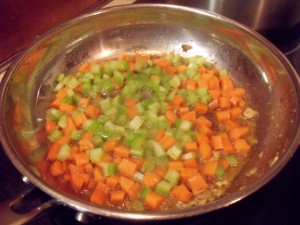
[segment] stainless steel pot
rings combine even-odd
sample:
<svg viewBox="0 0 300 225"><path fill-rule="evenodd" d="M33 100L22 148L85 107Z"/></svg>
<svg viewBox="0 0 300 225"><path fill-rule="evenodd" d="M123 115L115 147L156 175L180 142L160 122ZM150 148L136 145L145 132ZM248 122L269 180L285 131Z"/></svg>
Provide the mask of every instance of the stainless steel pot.
<svg viewBox="0 0 300 225"><path fill-rule="evenodd" d="M0 120L0 136L1 142L8 156L20 172L25 176L36 186L55 199L41 208L54 204L63 204L89 215L97 215L130 220L162 220L189 217L206 213L232 204L253 193L269 181L282 169L292 156L300 142L299 114L300 108L300 84L298 76L288 61L275 47L262 37L245 26L219 15L195 9L169 5L133 5L107 9L83 16L62 25L48 32L24 51L22 55L16 59L5 75L1 83L0 96L1 105ZM114 58L122 53L143 52L153 53L176 51L184 56L199 55L205 56L208 60L216 62L218 68L227 68L232 75L233 80L249 92L249 100L259 113L257 129L258 144L254 150L251 158L237 177L225 196L211 203L182 210L150 212L132 212L97 206L77 198L60 189L46 183L31 166L30 157L25 157L41 145L37 133L44 119L45 110L53 81L58 73L62 72L68 74L74 72L82 62L89 60ZM182 44L190 44L193 48L187 52L182 51ZM8 224L12 221L7 218Z"/></svg>

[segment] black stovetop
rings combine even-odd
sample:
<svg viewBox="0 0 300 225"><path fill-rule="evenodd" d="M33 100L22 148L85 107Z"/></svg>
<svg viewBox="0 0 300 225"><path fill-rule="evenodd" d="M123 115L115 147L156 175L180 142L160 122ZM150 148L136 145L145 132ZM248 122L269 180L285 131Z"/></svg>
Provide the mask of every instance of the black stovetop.
<svg viewBox="0 0 300 225"><path fill-rule="evenodd" d="M224 225L228 224L235 225L300 225L300 151L300 146L293 157L278 175L262 188L244 199L228 207L203 215L187 219L172 221L172 223L177 224L194 225L198 224L205 225ZM23 182L21 174L16 170L7 157L0 144L0 202L11 198L25 189L27 185ZM271 41L285 54L298 72L300 75L300 63L299 30L299 25L297 28L284 36L279 33L262 33ZM29 223L31 225L42 225L81 224L74 219L76 213L71 209L63 206L59 206L50 210L44 215L38 219ZM89 224L132 224L128 222L112 220L111 218L102 218L95 220L90 220ZM42 199L47 199L47 195L38 190L36 195L40 195ZM165 224L170 223L170 221L158 222L158 224ZM0 217L0 225L1 223L1 215Z"/></svg>

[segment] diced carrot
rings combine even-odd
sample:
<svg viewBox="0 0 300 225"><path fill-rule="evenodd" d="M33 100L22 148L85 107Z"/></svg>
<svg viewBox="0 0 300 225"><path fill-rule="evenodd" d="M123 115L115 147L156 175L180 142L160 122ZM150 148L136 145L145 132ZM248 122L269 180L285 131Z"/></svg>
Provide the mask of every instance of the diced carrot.
<svg viewBox="0 0 300 225"><path fill-rule="evenodd" d="M84 140L90 141L91 142L94 135L91 131L88 131L83 134L81 139Z"/></svg>
<svg viewBox="0 0 300 225"><path fill-rule="evenodd" d="M56 123L52 121L47 119L45 125L45 130L47 135L49 135L51 132L52 131L55 129L57 129L59 127Z"/></svg>
<svg viewBox="0 0 300 225"><path fill-rule="evenodd" d="M79 141L79 145L80 151L84 151L89 149L93 149L94 147L93 143L91 141L84 139L83 139Z"/></svg>
<svg viewBox="0 0 300 225"><path fill-rule="evenodd" d="M184 184L179 184L181 185L176 186L171 190L170 195L177 200L185 203L189 202L193 195L187 188Z"/></svg>
<svg viewBox="0 0 300 225"><path fill-rule="evenodd" d="M163 68L169 75L173 76L176 72L176 68L171 65L167 66Z"/></svg>
<svg viewBox="0 0 300 225"><path fill-rule="evenodd" d="M229 168L230 164L228 160L223 157L221 157L219 161L220 165L225 169L223 170L227 170Z"/></svg>
<svg viewBox="0 0 300 225"><path fill-rule="evenodd" d="M185 113L181 115L180 114L180 118L183 120L185 120L193 122L196 120L196 112L194 111L189 111Z"/></svg>
<svg viewBox="0 0 300 225"><path fill-rule="evenodd" d="M77 190L81 190L86 182L88 181L89 177L90 176L86 173L71 173L71 185L73 189Z"/></svg>
<svg viewBox="0 0 300 225"><path fill-rule="evenodd" d="M87 117L86 117L84 112L79 112L78 110L78 112L71 114L71 116L74 122L76 127L79 128L80 128L87 119Z"/></svg>
<svg viewBox="0 0 300 225"><path fill-rule="evenodd" d="M156 66L160 66L160 67L164 68L171 65L171 63L168 59L162 58L157 58L159 59L154 59L152 60L154 65Z"/></svg>
<svg viewBox="0 0 300 225"><path fill-rule="evenodd" d="M248 127L235 127L237 128L233 128L230 133L230 137L234 139L238 139L246 136L249 132L250 128Z"/></svg>
<svg viewBox="0 0 300 225"><path fill-rule="evenodd" d="M80 72L85 73L89 72L90 68L90 63L84 63L80 66L79 71Z"/></svg>
<svg viewBox="0 0 300 225"><path fill-rule="evenodd" d="M103 177L102 170L98 167L94 167L93 172L93 178L96 183L100 182L98 181L104 182L105 180L104 175Z"/></svg>
<svg viewBox="0 0 300 225"><path fill-rule="evenodd" d="M196 102L194 110L198 113L202 114L206 114L208 111L208 106L207 104L197 103Z"/></svg>
<svg viewBox="0 0 300 225"><path fill-rule="evenodd" d="M121 177L117 176L113 175L115 176L110 176L106 179L106 183L108 187L113 189L119 184L120 178Z"/></svg>
<svg viewBox="0 0 300 225"><path fill-rule="evenodd" d="M239 126L237 123L231 120L226 120L225 123L226 128L230 130L231 130Z"/></svg>
<svg viewBox="0 0 300 225"><path fill-rule="evenodd" d="M80 107L86 108L89 104L90 99L89 98L85 98L81 97L79 100L78 105Z"/></svg>
<svg viewBox="0 0 300 225"><path fill-rule="evenodd" d="M212 122L204 116L201 116L197 118L194 124L196 128L197 127L200 127L202 125L209 127L213 126L212 125Z"/></svg>
<svg viewBox="0 0 300 225"><path fill-rule="evenodd" d="M230 109L230 114L232 119L234 119L239 118L242 114L242 109L239 107L234 107Z"/></svg>
<svg viewBox="0 0 300 225"><path fill-rule="evenodd" d="M136 116L140 114L139 113L135 106L131 106L133 107L127 107L126 110L127 117L131 120L132 119Z"/></svg>
<svg viewBox="0 0 300 225"><path fill-rule="evenodd" d="M70 116L67 116L67 123L66 127L63 131L63 134L69 136L71 132L75 131L76 129L76 128L75 124L73 120Z"/></svg>
<svg viewBox="0 0 300 225"><path fill-rule="evenodd" d="M212 155L212 149L210 145L206 142L201 142L199 146L199 154L202 159L205 160L209 159Z"/></svg>
<svg viewBox="0 0 300 225"><path fill-rule="evenodd" d="M219 79L214 75L213 75L208 79L207 83L208 81L208 85L210 90L214 89L218 89L220 88Z"/></svg>
<svg viewBox="0 0 300 225"><path fill-rule="evenodd" d="M184 101L183 97L179 96L181 95L176 95L173 99L171 103L172 105L176 107L183 106L184 105Z"/></svg>
<svg viewBox="0 0 300 225"><path fill-rule="evenodd" d="M207 80L201 79L199 80L198 81L198 86L199 88L203 88L203 87L207 89L208 89L208 85Z"/></svg>
<svg viewBox="0 0 300 225"><path fill-rule="evenodd" d="M196 140L199 145L204 142L208 143L209 141L209 139L206 134L200 133L198 133L196 139Z"/></svg>
<svg viewBox="0 0 300 225"><path fill-rule="evenodd" d="M142 184L151 188L153 188L161 181L161 177L155 173L153 172L146 172L144 175L142 183L144 183Z"/></svg>
<svg viewBox="0 0 300 225"><path fill-rule="evenodd" d="M180 107L178 110L177 108L177 112L179 112L179 115L182 115L188 112L189 112L189 107L184 106Z"/></svg>
<svg viewBox="0 0 300 225"><path fill-rule="evenodd" d="M59 110L68 114L72 113L76 108L76 107L70 104L65 103L61 103L59 107Z"/></svg>
<svg viewBox="0 0 300 225"><path fill-rule="evenodd" d="M198 162L197 158L190 158L183 161L184 168L185 167L194 168L198 168L199 164L198 166Z"/></svg>
<svg viewBox="0 0 300 225"><path fill-rule="evenodd" d="M198 81L196 80L190 79L186 81L186 89L189 90L196 90L198 87Z"/></svg>
<svg viewBox="0 0 300 225"><path fill-rule="evenodd" d="M50 103L49 107L53 107L58 109L63 102L61 98L56 98L55 100Z"/></svg>
<svg viewBox="0 0 300 225"><path fill-rule="evenodd" d="M62 99L66 97L67 97L68 87L66 87L62 88L61 90L59 90L55 96L57 99Z"/></svg>
<svg viewBox="0 0 300 225"><path fill-rule="evenodd" d="M103 149L107 152L113 152L118 145L120 145L119 141L115 139L110 139L106 141L103 145Z"/></svg>
<svg viewBox="0 0 300 225"><path fill-rule="evenodd" d="M237 105L242 108L246 105L246 103L242 98L238 98L238 100Z"/></svg>
<svg viewBox="0 0 300 225"><path fill-rule="evenodd" d="M73 88L74 92L78 93L82 93L82 89L83 83L78 84L74 89Z"/></svg>
<svg viewBox="0 0 300 225"><path fill-rule="evenodd" d="M127 147L123 145L119 145L115 148L114 153L114 155L119 156L122 158L128 158L130 155L130 148Z"/></svg>
<svg viewBox="0 0 300 225"><path fill-rule="evenodd" d="M88 117L93 119L97 119L101 113L100 109L97 107L92 105L88 105L86 108L85 113L87 116Z"/></svg>
<svg viewBox="0 0 300 225"><path fill-rule="evenodd" d="M171 147L176 143L176 139L174 137L167 134L163 135L165 136L158 142L166 149L169 149Z"/></svg>
<svg viewBox="0 0 300 225"><path fill-rule="evenodd" d="M135 55L135 62L139 62L140 61L146 63L147 63L150 58L150 55L144 54L146 55L142 54L139 54Z"/></svg>
<svg viewBox="0 0 300 225"><path fill-rule="evenodd" d="M188 180L188 178L189 178L199 173L199 172L198 168L194 168L184 167L181 171L180 175L180 179L184 182Z"/></svg>
<svg viewBox="0 0 300 225"><path fill-rule="evenodd" d="M135 183L134 184L128 192L127 194L128 194L131 199L135 199L139 197L138 196L141 190L142 186L138 183L137 182Z"/></svg>
<svg viewBox="0 0 300 225"><path fill-rule="evenodd" d="M226 97L219 97L218 101L219 105L220 108L222 109L226 109L230 107L230 99Z"/></svg>
<svg viewBox="0 0 300 225"><path fill-rule="evenodd" d="M168 122L172 125L174 124L177 118L176 114L172 111L171 110L167 110L165 114L165 117Z"/></svg>
<svg viewBox="0 0 300 225"><path fill-rule="evenodd" d="M199 133L201 133L208 136L212 135L213 133L212 129L207 126L203 125L200 125L197 129Z"/></svg>
<svg viewBox="0 0 300 225"><path fill-rule="evenodd" d="M213 99L208 105L209 110L213 110L217 109L219 105L218 100L219 99Z"/></svg>
<svg viewBox="0 0 300 225"><path fill-rule="evenodd" d="M184 150L187 152L193 151L197 151L198 147L196 142L194 141L190 141L192 142L186 142L184 145Z"/></svg>
<svg viewBox="0 0 300 225"><path fill-rule="evenodd" d="M222 90L226 91L229 90L233 90L234 88L233 83L231 79L229 77L225 76L226 77L221 77L220 79L220 83Z"/></svg>
<svg viewBox="0 0 300 225"><path fill-rule="evenodd" d="M137 169L137 165L129 160L127 159L122 159L118 166L118 170L121 175L132 179Z"/></svg>
<svg viewBox="0 0 300 225"><path fill-rule="evenodd" d="M174 170L179 171L179 172L183 169L184 165L183 167L183 162L181 161L169 161L168 164L168 168Z"/></svg>
<svg viewBox="0 0 300 225"><path fill-rule="evenodd" d="M144 203L147 208L151 210L155 210L159 209L160 205L162 204L165 199L164 197L154 192L151 192L147 194L144 199Z"/></svg>
<svg viewBox="0 0 300 225"><path fill-rule="evenodd" d="M200 65L198 71L201 75L205 74L207 70L202 64L201 67ZM202 77L202 79L204 79L203 76ZM205 80L207 80L206 78Z"/></svg>
<svg viewBox="0 0 300 225"><path fill-rule="evenodd" d="M245 139L237 139L235 140L234 141L234 149L238 152L247 152L249 151L251 147L247 142Z"/></svg>
<svg viewBox="0 0 300 225"><path fill-rule="evenodd" d="M75 161L77 165L81 165L88 164L89 162L89 157L85 152L81 153L83 152L74 154L74 156L73 156Z"/></svg>
<svg viewBox="0 0 300 225"><path fill-rule="evenodd" d="M107 195L104 189L99 187L97 186L99 185L97 185L93 192L92 193L90 197L90 200L91 202L96 204L102 206L106 203ZM97 183L100 184L102 183L100 182Z"/></svg>
<svg viewBox="0 0 300 225"><path fill-rule="evenodd" d="M133 98L129 98L124 100L124 104L126 107L130 107L134 106L137 102L137 100Z"/></svg>
<svg viewBox="0 0 300 225"><path fill-rule="evenodd" d="M70 139L69 135L64 135L56 141L56 143L61 144L61 145L70 143Z"/></svg>
<svg viewBox="0 0 300 225"><path fill-rule="evenodd" d="M196 195L202 192L209 187L208 186L207 182L204 179L200 173L196 173L198 174L192 176L188 178L187 182L187 186L188 186L194 195Z"/></svg>
<svg viewBox="0 0 300 225"><path fill-rule="evenodd" d="M214 176L216 173L217 168L218 164L216 161L208 161L204 163L203 162L201 169L202 174L208 176Z"/></svg>
<svg viewBox="0 0 300 225"><path fill-rule="evenodd" d="M92 175L94 166L90 163L89 162L87 163L83 164L85 163L82 164L85 165L85 172L89 173L90 175L91 173Z"/></svg>
<svg viewBox="0 0 300 225"><path fill-rule="evenodd" d="M113 204L119 204L124 202L124 200L126 192L122 190L113 190L111 193L110 202Z"/></svg>
<svg viewBox="0 0 300 225"><path fill-rule="evenodd" d="M221 137L223 147L222 152L225 154L229 154L234 153L234 149L232 145L230 140L229 139L228 135L225 133L223 133L220 135Z"/></svg>
<svg viewBox="0 0 300 225"><path fill-rule="evenodd" d="M230 112L229 110L218 110L220 111L216 111L215 114L218 121L219 122L223 122L227 120L231 119Z"/></svg>
<svg viewBox="0 0 300 225"><path fill-rule="evenodd" d="M180 73L184 73L187 68L187 66L185 65L180 65L176 67L175 68L177 73L179 74Z"/></svg>
<svg viewBox="0 0 300 225"><path fill-rule="evenodd" d="M60 176L64 174L64 170L63 166L61 162L57 160L56 160L51 164L50 169L51 175L57 177L55 176Z"/></svg>
<svg viewBox="0 0 300 225"><path fill-rule="evenodd" d="M208 90L209 95L210 95L213 100L218 99L221 95L221 90L219 89L214 89L212 90Z"/></svg>
<svg viewBox="0 0 300 225"><path fill-rule="evenodd" d="M120 187L127 193L129 193L134 184L134 181L126 177L122 176L120 178L119 184L120 182Z"/></svg>
<svg viewBox="0 0 300 225"><path fill-rule="evenodd" d="M158 141L162 140L161 139L165 134L165 130L163 129L159 129L156 134L155 136L155 140Z"/></svg>
<svg viewBox="0 0 300 225"><path fill-rule="evenodd" d="M211 138L211 144L213 149L216 150L220 150L224 148L222 141L222 137L219 135L213 135Z"/></svg>
<svg viewBox="0 0 300 225"><path fill-rule="evenodd" d="M128 158L128 160L129 160L135 164L136 164L138 170L139 169L142 167L142 166L145 160L144 158Z"/></svg>
<svg viewBox="0 0 300 225"><path fill-rule="evenodd" d="M245 96L246 91L244 90L246 89L240 88L235 88L234 91L235 95L238 95L236 96L241 97Z"/></svg>
<svg viewBox="0 0 300 225"><path fill-rule="evenodd" d="M167 172L167 168L163 166L158 165L158 166L155 167L152 171L152 172L157 174L158 176L163 177L166 172Z"/></svg>
<svg viewBox="0 0 300 225"><path fill-rule="evenodd" d="M52 143L50 146L49 151L48 149L47 159L51 161L55 161L57 159L57 155L62 145L55 142L56 143Z"/></svg>

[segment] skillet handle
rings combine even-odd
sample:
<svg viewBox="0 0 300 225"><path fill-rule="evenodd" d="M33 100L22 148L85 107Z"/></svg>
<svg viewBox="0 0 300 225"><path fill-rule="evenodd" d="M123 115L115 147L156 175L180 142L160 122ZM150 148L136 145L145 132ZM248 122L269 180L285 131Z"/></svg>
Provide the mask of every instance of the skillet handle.
<svg viewBox="0 0 300 225"><path fill-rule="evenodd" d="M23 192L18 196L3 202L0 202L0 210L1 214L0 225L20 225L24 224L41 215L41 213L55 205L59 204L59 201L55 199L51 199L46 202L43 203L39 206L33 209L32 209L28 212L23 213L19 213L13 210L13 206L19 202L21 201L35 189L36 188L32 186Z"/></svg>

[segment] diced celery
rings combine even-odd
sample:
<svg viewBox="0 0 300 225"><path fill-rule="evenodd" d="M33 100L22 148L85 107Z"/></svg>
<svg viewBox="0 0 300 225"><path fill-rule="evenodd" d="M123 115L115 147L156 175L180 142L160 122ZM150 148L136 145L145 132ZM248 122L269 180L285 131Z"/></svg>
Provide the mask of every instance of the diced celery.
<svg viewBox="0 0 300 225"><path fill-rule="evenodd" d="M105 162L107 163L103 163L102 166L102 171L104 176L112 176L116 174L117 170L117 165L115 163L111 162Z"/></svg>
<svg viewBox="0 0 300 225"><path fill-rule="evenodd" d="M147 143L151 146L153 150L156 157L165 156L166 153L164 149L157 141L153 140L149 140Z"/></svg>
<svg viewBox="0 0 300 225"><path fill-rule="evenodd" d="M95 74L99 74L102 75L104 70L103 66L99 64L95 64L97 65L93 65L91 69L91 73Z"/></svg>
<svg viewBox="0 0 300 225"><path fill-rule="evenodd" d="M192 78L198 71L198 65L193 63L190 63L187 68L185 72L186 75L190 78Z"/></svg>
<svg viewBox="0 0 300 225"><path fill-rule="evenodd" d="M148 109L156 114L157 114L161 107L161 104L159 102L155 102L153 103L148 106Z"/></svg>
<svg viewBox="0 0 300 225"><path fill-rule="evenodd" d="M144 204L140 201L136 199L134 199L130 201L130 209L132 209L134 211L144 211L145 209Z"/></svg>
<svg viewBox="0 0 300 225"><path fill-rule="evenodd" d="M81 97L80 94L76 93L74 93L74 95L72 97L72 102L76 105L78 105L79 102Z"/></svg>
<svg viewBox="0 0 300 225"><path fill-rule="evenodd" d="M182 153L182 149L179 147L175 145L173 146L167 150L167 155L173 159L173 160L177 160L181 155Z"/></svg>
<svg viewBox="0 0 300 225"><path fill-rule="evenodd" d="M67 96L69 97L73 97L74 93L75 94L73 90L74 89L68 89L67 92Z"/></svg>
<svg viewBox="0 0 300 225"><path fill-rule="evenodd" d="M174 170L170 169L165 173L164 178L165 180L169 182L172 186L176 186L177 185L180 178L180 173Z"/></svg>
<svg viewBox="0 0 300 225"><path fill-rule="evenodd" d="M228 160L229 164L232 166L236 166L238 163L238 161L234 155L224 155L225 159Z"/></svg>
<svg viewBox="0 0 300 225"><path fill-rule="evenodd" d="M77 86L79 85L79 81L75 78L71 78L67 83L66 85L70 88L73 89Z"/></svg>
<svg viewBox="0 0 300 225"><path fill-rule="evenodd" d="M105 95L109 93L114 90L114 83L110 80L104 80L102 83L102 94L106 94Z"/></svg>
<svg viewBox="0 0 300 225"><path fill-rule="evenodd" d="M172 185L168 182L164 180L160 181L155 187L155 192L161 195L165 196L169 193L172 188Z"/></svg>
<svg viewBox="0 0 300 225"><path fill-rule="evenodd" d="M197 158L197 153L193 151L191 152L189 152L182 155L182 159L185 160L187 160L193 158Z"/></svg>
<svg viewBox="0 0 300 225"><path fill-rule="evenodd" d="M56 84L55 88L53 90L54 92L58 92L60 90L64 87L64 85L61 81L60 83Z"/></svg>
<svg viewBox="0 0 300 225"><path fill-rule="evenodd" d="M135 172L134 175L134 180L140 182L144 181L143 180L144 174L143 174L139 172Z"/></svg>
<svg viewBox="0 0 300 225"><path fill-rule="evenodd" d="M169 83L171 87L172 86L174 88L176 88L180 86L180 78L178 76L174 76L170 79Z"/></svg>
<svg viewBox="0 0 300 225"><path fill-rule="evenodd" d="M207 88L205 87L201 87L196 90L196 91L199 97L203 97L207 95L208 93Z"/></svg>
<svg viewBox="0 0 300 225"><path fill-rule="evenodd" d="M105 155L105 151L101 148L95 148L90 150L89 151L89 158L92 163L96 163L97 162Z"/></svg>
<svg viewBox="0 0 300 225"><path fill-rule="evenodd" d="M46 118L55 122L57 122L59 120L60 116L64 114L64 113L59 110L54 108L51 108L47 110L46 113Z"/></svg>
<svg viewBox="0 0 300 225"><path fill-rule="evenodd" d="M130 151L131 156L134 157L142 158L144 154L144 149L137 149L131 148Z"/></svg>
<svg viewBox="0 0 300 225"><path fill-rule="evenodd" d="M112 107L104 111L104 114L107 116L112 116L117 114L118 112L118 110L114 107Z"/></svg>
<svg viewBox="0 0 300 225"><path fill-rule="evenodd" d="M196 93L191 91L190 91L186 98L187 104L188 105L190 106L193 105L199 101L199 99Z"/></svg>
<svg viewBox="0 0 300 225"><path fill-rule="evenodd" d="M191 121L183 120L182 120L179 125L179 129L186 131L187 131L191 130L193 123Z"/></svg>
<svg viewBox="0 0 300 225"><path fill-rule="evenodd" d="M221 69L223 70L219 70L219 77L224 77L228 76L228 71L225 69Z"/></svg>
<svg viewBox="0 0 300 225"><path fill-rule="evenodd" d="M67 116L68 115L65 114L61 115L57 123L60 127L64 129L65 127L66 129L67 123Z"/></svg>
<svg viewBox="0 0 300 225"><path fill-rule="evenodd" d="M66 144L62 145L62 146L58 152L57 156L57 160L61 161L65 161L67 159L71 156L71 147L67 144Z"/></svg>
<svg viewBox="0 0 300 225"><path fill-rule="evenodd" d="M216 176L218 179L222 179L223 178L225 173L225 169L223 168L224 167L218 164L216 171Z"/></svg>
<svg viewBox="0 0 300 225"><path fill-rule="evenodd" d="M81 130L75 130L71 132L70 135L70 139L74 141L79 141L81 138L83 134L83 131Z"/></svg>
<svg viewBox="0 0 300 225"><path fill-rule="evenodd" d="M84 83L82 86L81 91L84 96L85 96L89 95L92 90L92 86L91 83Z"/></svg>
<svg viewBox="0 0 300 225"><path fill-rule="evenodd" d="M65 74L61 74L63 73L59 74L56 80L58 82L62 82L64 80L65 76Z"/></svg>
<svg viewBox="0 0 300 225"><path fill-rule="evenodd" d="M139 116L135 116L129 123L129 128L133 130L138 130L143 124L145 120L143 117Z"/></svg>
<svg viewBox="0 0 300 225"><path fill-rule="evenodd" d="M115 131L116 127L116 126L112 121L108 120L109 121L106 121L104 125L104 129L112 133Z"/></svg>
<svg viewBox="0 0 300 225"><path fill-rule="evenodd" d="M146 186L144 186L139 193L139 197L143 199L145 197L147 197L145 196L151 192L151 188Z"/></svg>
<svg viewBox="0 0 300 225"><path fill-rule="evenodd" d="M102 136L98 134L94 134L92 138L92 142L96 148L97 147L102 146L103 142L103 140Z"/></svg>
<svg viewBox="0 0 300 225"><path fill-rule="evenodd" d="M123 84L124 80L124 78L122 74L118 71L114 71L113 74L113 76L115 80L118 84Z"/></svg>
<svg viewBox="0 0 300 225"><path fill-rule="evenodd" d="M52 142L54 142L58 140L58 139L62 137L62 132L58 129L54 129L54 131L53 129L49 135L48 134L48 139Z"/></svg>
<svg viewBox="0 0 300 225"><path fill-rule="evenodd" d="M102 110L102 111L106 111L106 110L110 109L111 105L110 98L107 98L105 99L100 102L100 106Z"/></svg>

